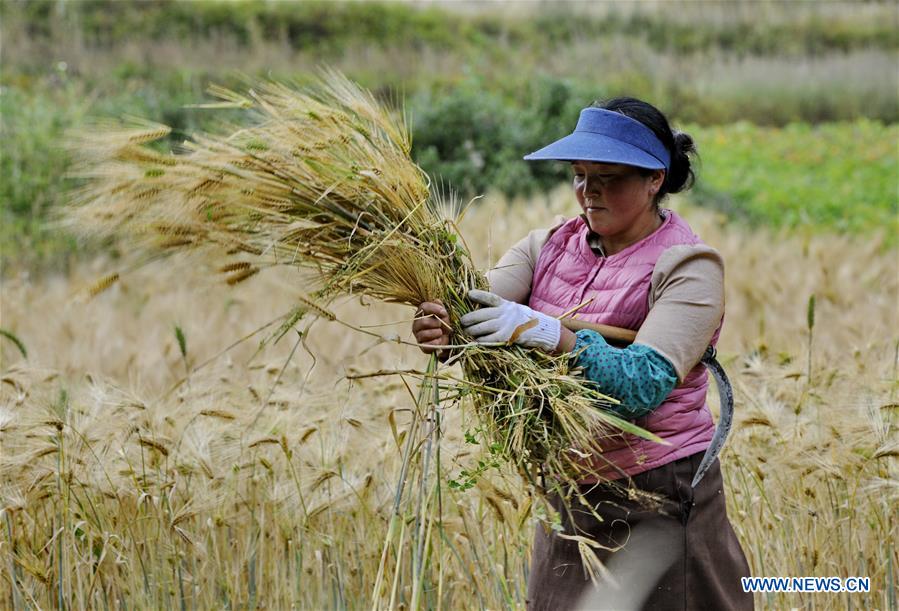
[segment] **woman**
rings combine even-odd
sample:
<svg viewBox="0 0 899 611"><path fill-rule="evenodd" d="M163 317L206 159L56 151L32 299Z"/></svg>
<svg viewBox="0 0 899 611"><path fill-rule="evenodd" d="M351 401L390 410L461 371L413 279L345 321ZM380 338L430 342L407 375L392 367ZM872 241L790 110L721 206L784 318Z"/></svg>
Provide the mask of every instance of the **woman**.
<svg viewBox="0 0 899 611"><path fill-rule="evenodd" d="M575 132L525 157L529 160L557 160L571 163L574 192L583 214L547 229L533 231L506 253L488 274L491 291L470 291L471 299L485 306L462 317L461 326L479 342L507 342L518 325L536 318L539 323L518 336L515 343L557 354L571 353L587 378L598 383L603 392L622 401L614 410L667 441L668 446L625 435L602 441L603 460L595 465L602 480L621 479L664 498L661 508L650 510L616 492L622 488L584 480L581 491L602 521L586 511L573 508L574 524L566 520L566 531L589 535L605 547L598 554L620 587L592 590L575 542L537 528L528 587L528 609L642 607L648 609L752 609L752 595L743 593L739 577L750 575L746 559L726 515L722 478L717 459L695 489L690 482L715 429L705 398L709 377L699 361L707 346L716 344L724 315L723 260L715 250L703 244L678 214L658 206L667 194L690 188L694 178L690 158L696 151L689 135L672 131L665 116L652 105L632 98L617 98L582 111ZM447 313L440 302L425 302L412 330L425 353L449 344ZM577 312L581 320L637 330L636 342L625 348L612 347L596 331L569 331L554 318L586 302Z"/></svg>

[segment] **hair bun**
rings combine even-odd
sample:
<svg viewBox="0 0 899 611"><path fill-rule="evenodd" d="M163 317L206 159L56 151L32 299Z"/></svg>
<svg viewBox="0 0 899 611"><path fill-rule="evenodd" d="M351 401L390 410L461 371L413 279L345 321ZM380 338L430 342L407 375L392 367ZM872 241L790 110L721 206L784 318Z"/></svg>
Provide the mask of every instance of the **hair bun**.
<svg viewBox="0 0 899 611"><path fill-rule="evenodd" d="M665 181L665 191L669 193L676 193L690 188L695 183L695 175L691 165L690 157L696 156L697 152L694 141L690 135L684 132L673 130L674 144L671 161L671 166Z"/></svg>

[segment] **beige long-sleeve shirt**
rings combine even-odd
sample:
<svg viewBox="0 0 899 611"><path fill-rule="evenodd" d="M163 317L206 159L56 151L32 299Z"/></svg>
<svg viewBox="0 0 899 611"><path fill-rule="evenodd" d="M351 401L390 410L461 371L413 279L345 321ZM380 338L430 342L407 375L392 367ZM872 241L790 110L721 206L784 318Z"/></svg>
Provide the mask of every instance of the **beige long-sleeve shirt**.
<svg viewBox="0 0 899 611"><path fill-rule="evenodd" d="M635 342L651 347L670 361L676 370L680 382L699 361L720 323L724 312L724 268L722 258L716 250L706 245L678 245L666 249L657 260L652 276L648 300L649 312L637 335ZM508 250L487 274L491 290L506 299L520 303L527 303L530 295L534 271L540 251L554 231L568 219L557 217L552 227L534 230ZM597 256L605 256L598 236L590 232L587 240Z"/></svg>

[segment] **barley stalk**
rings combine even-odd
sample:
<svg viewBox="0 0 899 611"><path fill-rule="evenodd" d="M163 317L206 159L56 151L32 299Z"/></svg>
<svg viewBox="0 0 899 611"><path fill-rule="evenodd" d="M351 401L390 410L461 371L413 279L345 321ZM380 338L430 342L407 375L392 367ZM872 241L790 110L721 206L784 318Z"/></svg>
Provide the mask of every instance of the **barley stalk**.
<svg viewBox="0 0 899 611"><path fill-rule="evenodd" d="M467 396L486 435L485 442L520 473L529 474L540 464L554 492L570 495L579 479L597 474L581 457L600 454L603 435L624 431L657 441L656 437L600 408L610 400L569 369L568 356L557 357L511 345L490 347L472 343L459 326L459 318L476 306L465 297L467 289L489 287L456 230L459 205L431 196L429 177L410 159L411 140L406 123L377 102L373 96L336 72L325 72L317 84L299 91L274 82L257 83L244 94L214 89L223 102L246 110L249 124L227 135L199 134L183 145L184 154L160 154L145 145L170 133L164 126L140 124L132 127L94 129L80 137L74 145L83 164L76 170L88 181L75 195L68 219L84 233L126 237L136 253L156 257L182 253L214 261L228 284L236 284L268 267L285 265L307 271L313 291L294 312L286 314L278 338L308 312L337 321L327 306L338 295L355 294L416 307L423 301L439 299L447 306L459 348L454 358L465 374L461 379L439 370L423 374L435 391L438 381L455 386L455 397ZM432 482L443 475L433 471L432 453L439 450L439 439L426 432L424 456L409 452L422 424L414 420L407 434L407 452L374 592L378 602L387 556L406 489L402 480L411 474L418 478L418 527L409 533L415 545L410 559L414 602L419 605L432 523ZM403 541L407 533L404 521L400 528L390 606L395 604ZM141 442L164 455L167 450L148 439ZM529 482L539 495L545 493L531 476ZM421 419L433 408L420 402ZM339 321L363 333L376 333Z"/></svg>

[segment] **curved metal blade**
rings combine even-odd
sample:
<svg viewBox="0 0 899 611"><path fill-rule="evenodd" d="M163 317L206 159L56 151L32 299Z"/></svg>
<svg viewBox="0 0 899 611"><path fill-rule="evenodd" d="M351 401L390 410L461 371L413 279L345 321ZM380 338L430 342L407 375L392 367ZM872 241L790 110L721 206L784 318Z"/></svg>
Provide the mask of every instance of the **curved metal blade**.
<svg viewBox="0 0 899 611"><path fill-rule="evenodd" d="M733 393L732 387L724 369L716 359L716 350L710 346L701 360L715 380L720 400L720 416L712 439L693 478L691 486L695 488L720 452L732 427L734 406Z"/></svg>

